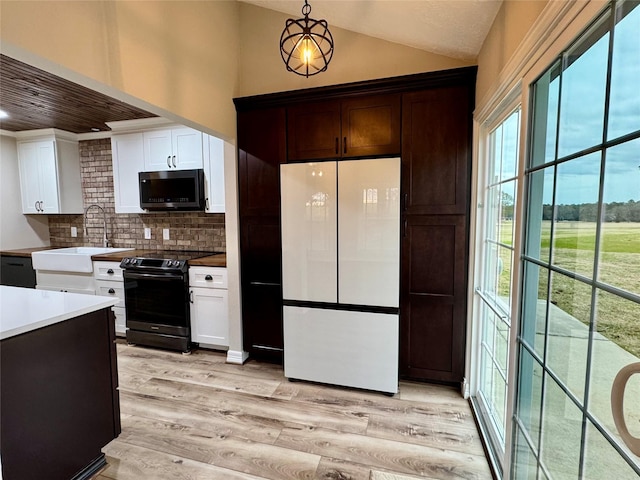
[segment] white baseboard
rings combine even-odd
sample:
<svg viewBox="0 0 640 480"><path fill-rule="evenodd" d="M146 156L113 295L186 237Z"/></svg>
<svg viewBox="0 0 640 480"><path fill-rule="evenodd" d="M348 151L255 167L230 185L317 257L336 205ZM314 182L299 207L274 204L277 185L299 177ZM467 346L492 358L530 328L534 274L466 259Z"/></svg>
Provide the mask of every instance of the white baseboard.
<svg viewBox="0 0 640 480"><path fill-rule="evenodd" d="M242 351L237 351L227 350L227 357L226 362L228 363L241 365L247 360L249 355L248 352Z"/></svg>

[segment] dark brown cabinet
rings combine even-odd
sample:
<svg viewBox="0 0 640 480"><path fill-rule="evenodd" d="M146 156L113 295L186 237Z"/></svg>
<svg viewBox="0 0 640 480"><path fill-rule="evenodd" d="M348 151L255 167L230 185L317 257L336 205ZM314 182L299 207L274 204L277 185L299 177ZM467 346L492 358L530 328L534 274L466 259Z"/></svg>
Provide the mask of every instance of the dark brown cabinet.
<svg viewBox="0 0 640 480"><path fill-rule="evenodd" d="M400 94L390 94L350 98L342 100L303 103L287 108L288 161L394 155L400 154L401 138L401 98Z"/></svg>
<svg viewBox="0 0 640 480"><path fill-rule="evenodd" d="M242 294L244 345L249 354L282 359L282 309L279 165L288 162L329 159L401 156L402 224L400 306L400 374L406 378L456 383L464 379L469 203L471 164L471 123L474 100L476 67L458 69L290 92L235 99L238 116L238 143Z"/></svg>
<svg viewBox="0 0 640 480"><path fill-rule="evenodd" d="M0 445L2 452L2 469L5 479L88 479L106 464L102 448L121 433L114 319L111 308L106 308L5 339L0 342L0 422Z"/></svg>
<svg viewBox="0 0 640 480"><path fill-rule="evenodd" d="M446 86L405 94L403 100L402 182L404 231L402 246L401 277L400 372L405 377L457 383L464 378L464 358L466 342L466 294L468 251L468 221L471 162L471 113L473 109L475 78L470 76L467 81L458 85Z"/></svg>
<svg viewBox="0 0 640 480"><path fill-rule="evenodd" d="M281 362L283 348L282 325L281 251L280 228L280 195L279 166L286 161L285 108L269 108L247 111L238 111L238 159L240 247L243 333L244 349L252 355Z"/></svg>

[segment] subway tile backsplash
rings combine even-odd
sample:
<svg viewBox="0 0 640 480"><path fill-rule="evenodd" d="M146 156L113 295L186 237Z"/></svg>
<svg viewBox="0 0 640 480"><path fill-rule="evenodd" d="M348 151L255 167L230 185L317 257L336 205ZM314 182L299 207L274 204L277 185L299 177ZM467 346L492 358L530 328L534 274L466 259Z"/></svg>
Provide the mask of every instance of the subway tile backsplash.
<svg viewBox="0 0 640 480"><path fill-rule="evenodd" d="M97 204L104 208L107 216L107 225L109 246L161 250L226 251L225 238L225 214L206 214L202 212L162 212L146 214L115 214L114 205L114 193L110 139L79 141L81 164L82 188L85 209L89 204ZM102 246L103 239L102 222L102 214L98 208L92 208L87 215L87 236L83 235L84 219L83 215L49 215L49 229L51 245L55 247L88 246ZM151 232L151 239L144 239L144 228L149 228ZM71 237L71 227L77 227L77 237ZM169 240L163 240L163 231L169 229Z"/></svg>

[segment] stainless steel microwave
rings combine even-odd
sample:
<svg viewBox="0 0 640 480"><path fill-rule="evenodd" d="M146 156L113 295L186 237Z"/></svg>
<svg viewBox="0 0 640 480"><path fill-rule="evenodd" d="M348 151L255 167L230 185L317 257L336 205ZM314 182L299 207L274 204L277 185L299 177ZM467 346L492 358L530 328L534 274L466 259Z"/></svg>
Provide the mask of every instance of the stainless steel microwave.
<svg viewBox="0 0 640 480"><path fill-rule="evenodd" d="M204 172L202 168L192 170L184 170L140 172L139 177L140 207L147 210L204 210L205 206L204 183Z"/></svg>

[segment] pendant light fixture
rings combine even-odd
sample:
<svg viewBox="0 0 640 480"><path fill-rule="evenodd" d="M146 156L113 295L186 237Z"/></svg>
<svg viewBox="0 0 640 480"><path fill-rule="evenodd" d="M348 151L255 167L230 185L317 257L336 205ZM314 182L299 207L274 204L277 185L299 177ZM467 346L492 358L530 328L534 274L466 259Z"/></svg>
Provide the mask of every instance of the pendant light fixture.
<svg viewBox="0 0 640 480"><path fill-rule="evenodd" d="M320 20L310 19L311 7L306 0L302 10L304 18L287 20L280 39L280 49L281 55L288 71L307 77L326 71L333 55L334 47L333 38L324 19Z"/></svg>

